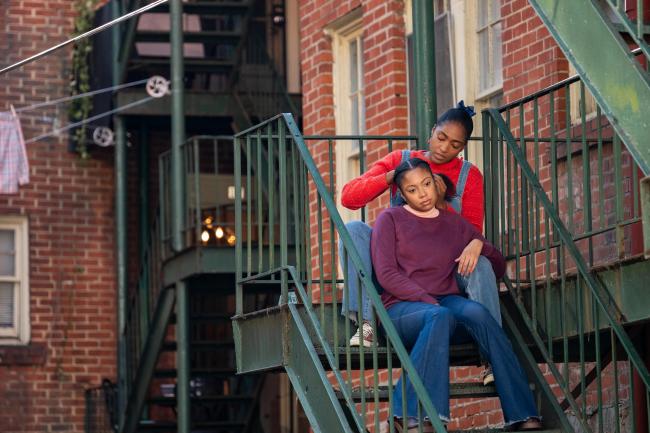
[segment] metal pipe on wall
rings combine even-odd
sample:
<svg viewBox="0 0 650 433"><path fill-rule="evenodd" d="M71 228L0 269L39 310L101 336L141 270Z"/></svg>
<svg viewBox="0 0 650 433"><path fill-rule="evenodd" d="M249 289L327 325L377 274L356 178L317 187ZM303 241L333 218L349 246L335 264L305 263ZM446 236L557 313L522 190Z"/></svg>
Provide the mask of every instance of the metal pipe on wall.
<svg viewBox="0 0 650 433"><path fill-rule="evenodd" d="M412 1L412 12L414 32L415 71L416 93L416 130L418 138L418 148L423 149L429 148L427 142L430 132L437 118L436 81L435 57L434 17L433 1Z"/></svg>
<svg viewBox="0 0 650 433"><path fill-rule="evenodd" d="M180 251L183 247L183 231L185 227L184 201L185 197L184 159L182 148L185 138L184 99L184 89L183 12L182 0L170 0L171 82L172 92L171 99L172 105L171 158L172 202L172 246L175 251ZM177 303L176 307L177 319L177 429L178 433L189 433L191 424L189 372L190 364L189 341L189 296L187 284L179 280L176 284L177 296Z"/></svg>
<svg viewBox="0 0 650 433"><path fill-rule="evenodd" d="M114 116L114 125L116 139L114 159L115 181L115 220L116 254L117 304L117 328L118 382L118 414L119 424L122 424L126 406L126 378L128 377L126 356L127 357L124 333L126 318L127 279L126 259L127 255L127 239L126 232L127 218L126 141L126 133L122 116ZM113 66L112 73L113 85L119 84L119 51L121 44L120 26L116 24L112 28L112 46ZM113 19L119 18L121 13L120 0L113 0L111 7Z"/></svg>

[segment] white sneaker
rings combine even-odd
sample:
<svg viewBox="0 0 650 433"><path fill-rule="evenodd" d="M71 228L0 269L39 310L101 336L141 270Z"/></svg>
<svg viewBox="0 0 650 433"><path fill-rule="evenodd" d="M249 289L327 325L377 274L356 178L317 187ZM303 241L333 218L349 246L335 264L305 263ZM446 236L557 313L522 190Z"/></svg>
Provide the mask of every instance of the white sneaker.
<svg viewBox="0 0 650 433"><path fill-rule="evenodd" d="M362 338L364 347L371 347L373 343L374 339L374 331L370 323L366 321L364 321L361 328L360 326L356 332L351 338L349 342L350 346L360 346ZM361 336L362 333L363 339Z"/></svg>

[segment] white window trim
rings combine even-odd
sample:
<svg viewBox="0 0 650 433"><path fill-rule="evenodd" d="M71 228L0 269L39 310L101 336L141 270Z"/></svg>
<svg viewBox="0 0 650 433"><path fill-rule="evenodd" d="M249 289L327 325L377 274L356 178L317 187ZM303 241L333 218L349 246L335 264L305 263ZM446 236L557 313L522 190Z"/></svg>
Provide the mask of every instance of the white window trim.
<svg viewBox="0 0 650 433"><path fill-rule="evenodd" d="M488 49L491 55L494 50L494 44L492 31L492 27L502 21L501 15L496 19L488 16L486 23L482 27L479 23L479 11L477 7L476 12L476 27L477 49L477 64L480 70L482 66L481 61L480 43L478 42L481 32L486 31L488 35ZM502 91L503 87L503 65L502 67L501 75L497 83L484 89L481 89L480 76L477 89L478 93L476 99L479 100L484 100L492 97ZM487 71L480 71L480 73L490 73L496 71L489 71L489 65ZM489 15L491 6L488 2L487 11ZM502 29L502 39L503 37L503 27ZM487 0L478 0L482 2ZM500 1L498 0L490 0L493 1Z"/></svg>
<svg viewBox="0 0 650 433"><path fill-rule="evenodd" d="M348 46L353 39L362 40L363 28L361 7L328 26L325 30L326 34L330 36L332 41L333 71L333 93L335 120L335 130L337 135L349 135L352 129L350 112L351 106L349 98L350 93L348 75L350 70ZM335 146L336 180L336 190L339 197L343 187L346 183L359 175L360 166L359 161L359 147L354 145L354 141L346 140L337 140ZM347 222L359 218L359 211L353 211L338 205L339 211L343 220ZM362 102L364 97L363 56L362 49L359 58L362 66L359 71L358 81ZM359 118L361 121L359 134L363 135L365 131L365 118L361 118L361 105Z"/></svg>
<svg viewBox="0 0 650 433"><path fill-rule="evenodd" d="M0 217L0 229L7 230L13 230L15 234L16 268L16 273L14 277L6 277L0 276L0 282L10 282L19 284L17 289L14 294L15 310L14 308L15 327L10 329L0 330L0 345L24 345L29 343L31 330L30 319L29 274L29 250L28 221L26 217L3 217Z"/></svg>

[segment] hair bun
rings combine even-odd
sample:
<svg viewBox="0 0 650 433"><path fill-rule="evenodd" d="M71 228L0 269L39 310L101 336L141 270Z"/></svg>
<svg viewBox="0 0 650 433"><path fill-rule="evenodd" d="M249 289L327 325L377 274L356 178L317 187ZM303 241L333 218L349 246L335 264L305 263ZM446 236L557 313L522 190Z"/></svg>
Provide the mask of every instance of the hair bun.
<svg viewBox="0 0 650 433"><path fill-rule="evenodd" d="M474 109L474 106L465 106L464 101L465 100L460 100L457 104L456 109L461 109L471 117L472 117L477 114L476 113Z"/></svg>

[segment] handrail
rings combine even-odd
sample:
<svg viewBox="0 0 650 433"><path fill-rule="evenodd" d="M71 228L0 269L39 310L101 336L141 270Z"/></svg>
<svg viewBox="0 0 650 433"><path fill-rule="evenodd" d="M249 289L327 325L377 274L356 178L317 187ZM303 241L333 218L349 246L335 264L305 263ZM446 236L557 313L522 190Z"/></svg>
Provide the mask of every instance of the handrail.
<svg viewBox="0 0 650 433"><path fill-rule="evenodd" d="M308 314L309 319L326 353L327 360L351 410L357 417L356 423L364 424L351 401L350 393L343 390L351 386L351 375L347 385L338 364L339 348L336 341L334 350L328 345L323 333L324 319L322 308L320 320L313 308L311 293L306 290L302 282L306 280L311 286L318 280L312 279L311 236L310 228L315 224L310 217L310 203L314 198L318 203L317 213L322 216L322 209L328 213L330 222L330 249L334 244L334 232L338 233L344 250L356 268L360 270L357 274L372 302L376 315L374 322L380 320L384 328L389 346L397 355L418 397L420 406L429 418L438 433L444 433L445 429L381 301L370 275L363 271L362 261L345 226L332 197L291 114L285 112L235 136L235 171L236 189L241 189L242 169L242 151L251 137L267 145L271 173L278 169L279 178L280 222L280 279L275 281L281 285L280 303L288 303L290 280L297 292ZM254 253L251 242L247 242L246 249L242 240L244 215L242 209L244 199L249 210L253 205L251 198L236 196L236 242L237 315L243 314L243 286L255 274L261 275L276 268L273 248L269 248L268 266L253 266ZM295 255L296 267L289 267L288 222L289 212L296 217L294 238L297 245L291 250ZM337 335L337 279L333 277L331 302L332 307L334 334ZM362 344L359 348L361 356L361 380L363 385L363 355L365 350ZM270 215L274 215L273 208L277 205L272 194L269 199ZM334 273L336 266L333 253L329 265ZM372 350L375 360L377 355L377 344L375 340ZM324 291L321 291L321 307L327 304L324 300ZM365 413L365 400L363 400L361 413ZM350 351L347 345L346 356L349 361ZM260 250L258 260L265 260ZM274 239L275 234L271 231L267 235ZM250 224L251 216L247 215L246 221ZM322 263L318 266L322 272L324 268ZM318 225L322 224L322 218L318 218ZM345 283L342 290L348 290ZM311 177L313 184L307 181Z"/></svg>
<svg viewBox="0 0 650 433"><path fill-rule="evenodd" d="M503 279L539 350L562 391L566 402L578 415L585 431L591 431L585 421L587 380L585 375L587 346L584 340L586 334L592 333L597 373L599 403L602 407L602 389L599 377L603 367L601 363L601 316L609 328L613 358L615 379L618 373L616 346L622 346L631 364L630 371L638 374L647 392L650 388L650 373L623 326L624 320L613 298L591 269L576 242L575 237L561 219L556 191L549 197L538 175L539 167L532 169L530 161L531 155L518 143L500 109L485 109L484 114L484 154L488 164L492 162L490 174L486 179L486 197L493 211L488 210L487 235L497 246L505 234L498 231L496 218L501 218L500 226L506 225L511 234L507 242L514 250L514 274ZM557 268L561 298L560 304L560 325L553 325L547 299L545 317L538 317L537 295L535 291L535 277L540 271L534 266L539 262L545 263L544 273L546 279L545 296L550 296L551 286L551 259ZM581 377L577 390L582 389L581 405L573 398L568 372L569 357L568 334L568 308L575 308ZM554 363L552 326L561 326L563 335L564 378ZM567 253L576 270L574 304L568 305L565 293L570 289L567 280ZM522 292L516 287L523 272L533 276L528 305L524 302ZM591 150L583 143L581 158L587 181L585 188L589 189L588 165ZM543 232L544 244L537 240L537 250L531 246L534 234L529 231L529 227L535 227L535 219ZM520 260L526 251L530 251L527 265L522 270ZM567 170L570 177L572 151L567 147ZM556 171L556 155L551 151L552 171ZM535 250L544 254L542 259L536 261ZM584 204L583 212L588 212L591 204ZM521 107L518 117L523 118L524 112ZM547 331L543 338L540 334L540 329ZM584 107L581 119L585 123ZM519 221L532 217L533 221ZM520 120L519 131L524 131ZM619 393L617 381L615 393ZM589 320L593 329L588 329ZM533 152L535 160L538 152ZM588 261L593 265L593 257ZM532 210L529 203L534 203Z"/></svg>

